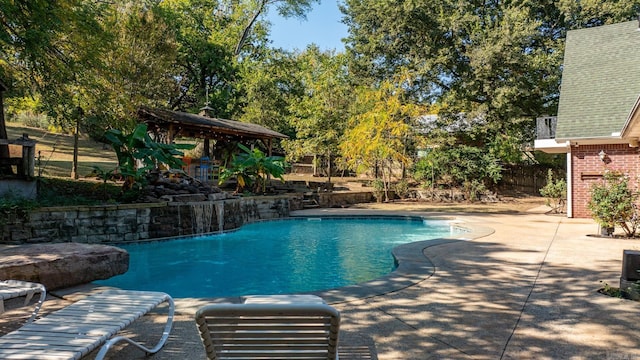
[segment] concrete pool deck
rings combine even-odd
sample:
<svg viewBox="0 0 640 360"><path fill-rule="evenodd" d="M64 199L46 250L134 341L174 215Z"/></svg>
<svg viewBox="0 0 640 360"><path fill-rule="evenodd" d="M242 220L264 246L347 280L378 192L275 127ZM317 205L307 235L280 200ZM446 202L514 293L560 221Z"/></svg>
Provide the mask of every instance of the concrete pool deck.
<svg viewBox="0 0 640 360"><path fill-rule="evenodd" d="M591 220L546 215L539 209L525 213L445 214L481 231L475 234L483 236L467 241L453 240L426 247L421 254L412 254L421 265L416 267L413 281L408 285L394 283L394 277L379 280L381 288L387 286L390 292L363 298L330 292L321 294L341 312L341 359L633 359L640 358L640 303L601 295L597 291L605 283L618 287L622 255L624 249L640 250L640 240L609 239L587 236L598 232L598 226ZM212 301L237 301L237 299L177 299L175 325L170 338L163 350L150 358L130 347L111 350L109 359L206 359L192 318L196 309ZM161 315L144 317L125 331L143 341L154 342L161 328ZM335 214L443 215L439 213L345 209L317 209L294 213L303 216ZM46 301L43 308L46 312L64 304L63 300ZM71 299L86 289L72 289L80 292L53 292Z"/></svg>

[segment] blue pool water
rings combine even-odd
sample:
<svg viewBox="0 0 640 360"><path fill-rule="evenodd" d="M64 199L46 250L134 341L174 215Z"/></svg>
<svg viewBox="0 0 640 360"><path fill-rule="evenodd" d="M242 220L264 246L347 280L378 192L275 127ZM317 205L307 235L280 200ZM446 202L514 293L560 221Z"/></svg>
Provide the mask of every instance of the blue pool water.
<svg viewBox="0 0 640 360"><path fill-rule="evenodd" d="M329 289L369 281L391 272L396 267L390 250L401 244L452 235L450 227L445 221L427 221L420 219L388 218L316 218L270 221L244 225L236 232L155 242L121 245L130 255L130 265L128 273L95 283L126 289L164 291L177 298L192 297L220 297L256 294L284 294Z"/></svg>

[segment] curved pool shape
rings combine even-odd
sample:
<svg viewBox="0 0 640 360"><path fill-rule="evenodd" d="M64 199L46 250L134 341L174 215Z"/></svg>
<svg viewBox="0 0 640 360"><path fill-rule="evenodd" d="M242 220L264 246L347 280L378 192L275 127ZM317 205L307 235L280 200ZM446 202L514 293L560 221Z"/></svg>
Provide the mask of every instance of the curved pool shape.
<svg viewBox="0 0 640 360"><path fill-rule="evenodd" d="M134 244L120 245L130 253L130 267L128 273L95 283L126 289L160 291L166 292L177 298L194 297L225 297L255 294L274 294L297 293L330 289L369 281L389 273L396 267L391 250L400 244L450 236L457 231L445 221L427 220L420 218L384 218L311 218L270 221L248 224L233 232L204 236Z"/></svg>

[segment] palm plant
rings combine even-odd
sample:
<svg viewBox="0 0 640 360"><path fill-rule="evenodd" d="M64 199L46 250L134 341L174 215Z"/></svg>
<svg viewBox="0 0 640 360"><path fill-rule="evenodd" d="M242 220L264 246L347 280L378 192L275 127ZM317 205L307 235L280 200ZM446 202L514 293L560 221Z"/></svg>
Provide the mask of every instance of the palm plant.
<svg viewBox="0 0 640 360"><path fill-rule="evenodd" d="M186 144L165 144L154 141L148 134L146 124L139 124L130 134L126 134L117 129L112 129L107 131L104 136L107 142L111 144L116 154L118 161L118 168L125 180L123 187L124 191L130 189L136 184L141 185L144 181L144 177L148 171L157 168L159 164L164 164L170 168L180 168L184 164L180 158L183 154L182 150L192 149L194 145Z"/></svg>
<svg viewBox="0 0 640 360"><path fill-rule="evenodd" d="M219 178L219 185L233 177L237 179L236 193L241 192L244 188L253 186L255 192L266 192L266 183L269 176L277 178L284 182L283 176L286 170L286 165L284 158L276 156L266 156L260 149L256 148L252 150L241 144L237 144L242 152L233 156L229 166L222 169Z"/></svg>

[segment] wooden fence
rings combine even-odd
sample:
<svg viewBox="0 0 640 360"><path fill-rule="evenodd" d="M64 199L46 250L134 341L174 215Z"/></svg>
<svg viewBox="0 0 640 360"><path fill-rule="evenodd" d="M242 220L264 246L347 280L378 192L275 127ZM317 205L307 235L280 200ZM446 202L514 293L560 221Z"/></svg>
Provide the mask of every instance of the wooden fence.
<svg viewBox="0 0 640 360"><path fill-rule="evenodd" d="M502 178L497 185L500 191L509 191L538 196L540 195L539 190L546 185L548 171L550 167L539 165L506 165L502 173ZM557 169L551 168L554 173L554 179L566 178L566 171L563 169Z"/></svg>

